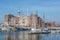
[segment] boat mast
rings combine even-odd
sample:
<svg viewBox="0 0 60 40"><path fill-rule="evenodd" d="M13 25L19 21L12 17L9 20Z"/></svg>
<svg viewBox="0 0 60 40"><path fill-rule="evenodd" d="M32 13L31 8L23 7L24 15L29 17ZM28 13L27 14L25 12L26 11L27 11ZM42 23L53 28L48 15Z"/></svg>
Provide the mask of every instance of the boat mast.
<svg viewBox="0 0 60 40"><path fill-rule="evenodd" d="M45 28L45 13L43 13L43 20L44 24L43 24Z"/></svg>
<svg viewBox="0 0 60 40"><path fill-rule="evenodd" d="M27 12L27 17L28 15L28 8L26 8Z"/></svg>
<svg viewBox="0 0 60 40"><path fill-rule="evenodd" d="M43 11L43 16L42 27L42 32L44 30L45 26L45 13Z"/></svg>
<svg viewBox="0 0 60 40"><path fill-rule="evenodd" d="M38 24L36 23L35 27L36 25L36 30L38 28ZM38 15L38 10L36 10L36 15ZM37 21L38 21L38 20L37 19Z"/></svg>

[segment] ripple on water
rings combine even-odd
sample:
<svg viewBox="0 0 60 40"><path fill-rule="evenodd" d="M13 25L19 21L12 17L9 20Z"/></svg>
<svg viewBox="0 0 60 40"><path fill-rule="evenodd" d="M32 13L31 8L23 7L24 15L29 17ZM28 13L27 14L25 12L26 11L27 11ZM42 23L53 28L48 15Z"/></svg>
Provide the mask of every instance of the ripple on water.
<svg viewBox="0 0 60 40"><path fill-rule="evenodd" d="M41 38L40 40L60 40L60 34L43 34L42 33Z"/></svg>
<svg viewBox="0 0 60 40"><path fill-rule="evenodd" d="M40 40L60 40L60 34L58 33L56 34L40 34L40 38L39 36ZM4 32L0 32L0 40L4 40ZM18 33L23 34L21 32ZM13 36L13 31L12 34ZM17 35L17 32L16 33Z"/></svg>

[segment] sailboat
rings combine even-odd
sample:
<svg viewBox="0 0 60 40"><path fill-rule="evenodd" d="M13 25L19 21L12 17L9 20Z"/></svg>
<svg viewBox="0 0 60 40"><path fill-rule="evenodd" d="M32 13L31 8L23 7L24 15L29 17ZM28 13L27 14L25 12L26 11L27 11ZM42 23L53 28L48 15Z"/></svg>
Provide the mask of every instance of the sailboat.
<svg viewBox="0 0 60 40"><path fill-rule="evenodd" d="M42 33L48 33L46 34L50 33L49 29L45 28L45 13L43 13L43 20L42 29Z"/></svg>
<svg viewBox="0 0 60 40"><path fill-rule="evenodd" d="M41 29L32 28L31 31L32 31L31 34L49 34L51 32L47 29L45 29L45 13L43 16L44 19L44 23Z"/></svg>

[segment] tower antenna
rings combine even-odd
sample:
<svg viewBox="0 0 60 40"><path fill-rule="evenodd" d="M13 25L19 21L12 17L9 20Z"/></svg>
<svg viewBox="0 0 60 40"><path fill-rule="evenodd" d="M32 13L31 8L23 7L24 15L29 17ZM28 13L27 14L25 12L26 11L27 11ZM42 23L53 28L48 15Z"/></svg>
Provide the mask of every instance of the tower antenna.
<svg viewBox="0 0 60 40"><path fill-rule="evenodd" d="M21 13L19 8L18 13L18 17L20 17L20 13Z"/></svg>

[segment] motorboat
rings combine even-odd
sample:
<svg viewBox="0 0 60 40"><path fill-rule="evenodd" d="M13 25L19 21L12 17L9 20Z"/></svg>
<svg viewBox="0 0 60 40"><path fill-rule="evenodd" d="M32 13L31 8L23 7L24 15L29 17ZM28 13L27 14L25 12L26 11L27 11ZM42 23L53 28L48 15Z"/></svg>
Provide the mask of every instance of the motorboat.
<svg viewBox="0 0 60 40"><path fill-rule="evenodd" d="M32 29L29 28L20 28L16 27L16 31L28 31Z"/></svg>

